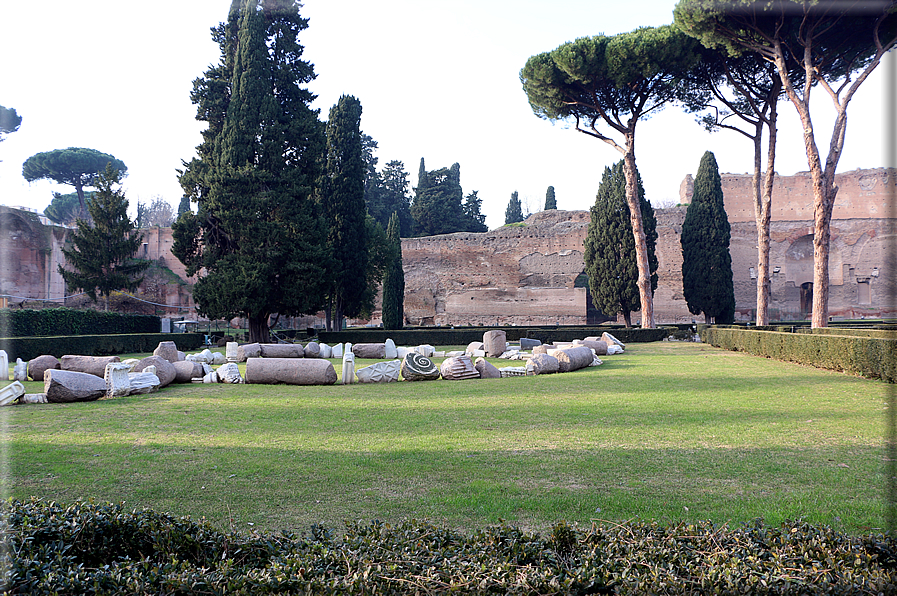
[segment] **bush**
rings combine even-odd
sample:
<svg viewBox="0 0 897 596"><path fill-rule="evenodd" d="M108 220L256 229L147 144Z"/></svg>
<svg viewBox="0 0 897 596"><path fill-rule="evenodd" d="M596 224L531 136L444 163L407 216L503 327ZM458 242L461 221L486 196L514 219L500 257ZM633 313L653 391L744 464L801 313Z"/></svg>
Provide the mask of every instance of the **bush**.
<svg viewBox="0 0 897 596"><path fill-rule="evenodd" d="M302 536L222 533L203 523L149 511L128 511L121 505L76 503L70 506L35 500L6 502L6 548L2 552L3 585L12 594L229 594L240 595L301 593L418 594L422 593L641 594L749 593L772 594L893 594L897 588L897 537L879 534L849 536L796 521L773 528L758 522L737 528L718 527L706 522L666 526L636 520L582 530L559 521L546 538L504 524L467 534L411 519L394 527L377 521L368 524L348 523L340 534L318 525Z"/></svg>
<svg viewBox="0 0 897 596"><path fill-rule="evenodd" d="M791 333L776 331L757 331L749 329L726 327L700 326L699 331L703 342L722 348L770 358L875 378L892 383L897 382L897 340L877 337L844 336L831 333Z"/></svg>
<svg viewBox="0 0 897 596"><path fill-rule="evenodd" d="M59 357L70 354L94 356L151 352L163 341L174 341L180 351L193 350L204 344L204 335L200 333L182 333L176 334L146 333L127 335L85 335L61 337L21 337L0 339L0 348L7 351L10 361L20 358L25 361L47 354Z"/></svg>
<svg viewBox="0 0 897 596"><path fill-rule="evenodd" d="M161 321L158 316L142 315L131 315L108 312L62 308L36 310L24 309L0 309L0 330L9 337L28 337L96 334L100 335L117 334L155 333L161 332Z"/></svg>

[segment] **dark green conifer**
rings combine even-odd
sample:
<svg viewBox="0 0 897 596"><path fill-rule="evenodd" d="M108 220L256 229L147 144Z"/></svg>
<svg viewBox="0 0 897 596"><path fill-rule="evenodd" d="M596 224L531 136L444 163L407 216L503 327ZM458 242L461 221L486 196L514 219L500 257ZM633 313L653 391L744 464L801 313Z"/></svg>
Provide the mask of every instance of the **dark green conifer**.
<svg viewBox="0 0 897 596"><path fill-rule="evenodd" d="M399 235L399 214L394 212L390 219L387 230L387 236L393 255L387 267L383 278L382 309L383 329L402 329L404 321L404 313L403 308L405 283L402 259L401 239Z"/></svg>
<svg viewBox="0 0 897 596"><path fill-rule="evenodd" d="M506 209L505 218L505 225L524 221L521 203L518 197L518 192L514 191L511 196L509 203Z"/></svg>
<svg viewBox="0 0 897 596"><path fill-rule="evenodd" d="M555 188L552 186L548 186L546 194L546 199L545 203L544 210L557 210L557 205L555 195Z"/></svg>
<svg viewBox="0 0 897 596"><path fill-rule="evenodd" d="M591 297L595 307L607 315L622 314L626 327L631 326L631 313L642 309L638 287L638 268L635 253L635 243L625 189L624 161L620 160L612 169L606 167L600 184L595 203L591 209L591 218L585 243L584 259ZM658 262L655 251L657 237L655 216L652 206L645 198L641 179L637 172L637 190L648 252L652 293L656 289L658 280L657 272Z"/></svg>
<svg viewBox="0 0 897 596"><path fill-rule="evenodd" d="M694 190L691 203L688 207L681 231L683 291L689 311L696 315L703 312L707 323L712 319L719 324L731 323L734 319L735 304L731 258L729 251L730 227L724 206L720 175L714 154L708 151L703 155L694 183Z"/></svg>

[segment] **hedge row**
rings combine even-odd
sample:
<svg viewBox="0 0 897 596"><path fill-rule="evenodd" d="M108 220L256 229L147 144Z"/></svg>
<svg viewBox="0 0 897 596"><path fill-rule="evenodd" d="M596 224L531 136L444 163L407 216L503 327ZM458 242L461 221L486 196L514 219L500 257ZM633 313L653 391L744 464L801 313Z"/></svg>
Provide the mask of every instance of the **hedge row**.
<svg viewBox="0 0 897 596"><path fill-rule="evenodd" d="M897 330L882 328L837 328L833 327L819 328L802 328L794 329L798 333L807 333L821 335L834 335L845 336L868 337L891 339L897 338Z"/></svg>
<svg viewBox="0 0 897 596"><path fill-rule="evenodd" d="M113 334L159 333L161 329L161 321L158 316L121 314L110 312L64 308L54 308L37 310L23 309L0 309L0 332L7 337L25 337L100 334L104 335Z"/></svg>
<svg viewBox="0 0 897 596"><path fill-rule="evenodd" d="M794 521L773 528L759 521L734 528L704 522L666 526L638 521L593 526L586 531L559 521L545 537L504 524L467 534L425 522L406 521L394 527L380 522L347 523L339 534L315 525L307 535L222 534L207 524L147 511L126 510L122 505L76 503L70 506L34 501L6 503L5 547L0 557L5 593L35 596L65 594L163 594L198 595L325 594L660 594L894 594L897 590L897 538L892 534L870 533L855 537Z"/></svg>
<svg viewBox="0 0 897 596"><path fill-rule="evenodd" d="M492 329L500 329L505 331L508 341L517 341L522 337L538 339L543 343L570 341L591 336L600 336L606 330L624 343L659 341L671 334L672 328L645 329L633 328L586 327L560 327L538 328L512 327L468 327L464 328L425 328L394 330L386 330L379 328L350 329L337 332L318 331L318 341L330 344L350 342L355 343L382 343L388 338L392 339L397 345L410 346L429 344L436 346L463 345L482 340L485 332Z"/></svg>
<svg viewBox="0 0 897 596"><path fill-rule="evenodd" d="M897 340L873 337L842 336L833 334L792 333L703 326L699 328L702 341L721 348L749 353L754 355L875 378L892 383L897 382Z"/></svg>
<svg viewBox="0 0 897 596"><path fill-rule="evenodd" d="M21 337L0 339L0 348L6 351L12 363L17 358L27 361L44 354L59 357L70 354L85 355L113 355L127 353L140 353L151 352L163 341L174 341L180 351L194 350L203 345L204 335L200 333L182 333L178 334L144 333L146 334L86 335L55 337Z"/></svg>

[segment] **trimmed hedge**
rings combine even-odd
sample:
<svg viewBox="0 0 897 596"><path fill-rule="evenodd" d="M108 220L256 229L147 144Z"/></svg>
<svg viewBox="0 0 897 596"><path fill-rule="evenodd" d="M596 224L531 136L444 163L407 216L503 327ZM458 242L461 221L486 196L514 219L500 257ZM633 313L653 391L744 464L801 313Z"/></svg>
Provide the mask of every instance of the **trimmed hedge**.
<svg viewBox="0 0 897 596"><path fill-rule="evenodd" d="M821 335L835 335L844 336L867 337L891 339L897 338L897 330L877 328L842 328L829 327L825 328L797 328L794 332L801 333L807 333Z"/></svg>
<svg viewBox="0 0 897 596"><path fill-rule="evenodd" d="M124 509L124 505L76 503L68 506L34 500L30 502L8 501L4 506L6 548L0 553L5 593L35 596L65 594L155 594L252 596L264 594L619 594L623 595L748 594L894 594L897 590L897 537L873 532L855 537L801 522L787 522L775 528L758 521L733 528L704 522L664 525L633 520L581 529L560 521L544 536L502 523L469 534L414 519L394 526L380 522L348 523L337 533L319 525L300 535L221 533L205 523L153 512Z"/></svg>
<svg viewBox="0 0 897 596"><path fill-rule="evenodd" d="M833 334L812 333L797 333L703 326L699 328L702 341L721 348L748 353L759 356L875 378L891 383L897 382L897 339L890 339L874 337L845 336Z"/></svg>
<svg viewBox="0 0 897 596"><path fill-rule="evenodd" d="M0 339L0 349L6 350L11 362L18 358L27 361L41 355L52 355L58 358L64 355L72 354L94 356L152 352L163 341L174 341L180 351L194 350L204 344L204 333L181 333L177 334L147 333L146 334L86 335L55 337L21 337Z"/></svg>
<svg viewBox="0 0 897 596"><path fill-rule="evenodd" d="M446 328L423 328L392 330L386 330L379 328L368 328L350 329L336 332L318 331L318 341L330 344L350 342L355 343L382 343L388 338L393 340L397 345L410 346L429 344L436 346L463 345L482 340L485 332L494 329L504 330L508 341L517 341L522 337L538 339L544 343L570 341L591 336L599 336L606 331L618 338L622 343L659 341L671 334L672 328L643 329L637 328L585 327L487 327Z"/></svg>
<svg viewBox="0 0 897 596"><path fill-rule="evenodd" d="M99 335L118 334L159 333L161 329L161 320L159 316L122 314L110 312L64 308L54 308L37 310L25 309L0 309L0 330L9 337L59 336L95 334Z"/></svg>

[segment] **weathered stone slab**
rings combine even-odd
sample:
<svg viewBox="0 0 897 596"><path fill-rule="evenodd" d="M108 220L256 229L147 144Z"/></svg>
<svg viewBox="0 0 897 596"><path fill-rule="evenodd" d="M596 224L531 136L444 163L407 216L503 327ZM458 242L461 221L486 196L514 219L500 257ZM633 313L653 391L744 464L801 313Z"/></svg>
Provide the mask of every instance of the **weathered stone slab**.
<svg viewBox="0 0 897 596"><path fill-rule="evenodd" d="M68 371L80 372L94 375L102 379L104 378L105 370L106 365L113 362L120 362L119 356L92 356L70 355L63 355L60 361L60 369Z"/></svg>
<svg viewBox="0 0 897 596"><path fill-rule="evenodd" d="M331 347L331 358L343 358L343 343L339 343Z"/></svg>
<svg viewBox="0 0 897 596"><path fill-rule="evenodd" d="M392 339L387 338L384 343L384 357L387 359L393 359L397 358L397 349L395 344Z"/></svg>
<svg viewBox="0 0 897 596"><path fill-rule="evenodd" d="M157 390L160 385L160 380L153 371L156 370L152 365L142 372L133 372L129 373L130 391L130 395L150 393Z"/></svg>
<svg viewBox="0 0 897 596"><path fill-rule="evenodd" d="M241 375L237 363L226 363L218 368L216 372L218 376L219 382L233 384L239 384L245 382Z"/></svg>
<svg viewBox="0 0 897 596"><path fill-rule="evenodd" d="M226 358L225 354L215 351L217 352L212 352L212 359L210 364L217 366L222 365L226 363Z"/></svg>
<svg viewBox="0 0 897 596"><path fill-rule="evenodd" d="M529 361L534 375L545 374L550 374L559 372L559 363L558 359L547 354L535 354Z"/></svg>
<svg viewBox="0 0 897 596"><path fill-rule="evenodd" d="M527 370L526 366L510 366L499 369L500 373L503 378L509 377L520 376L527 376Z"/></svg>
<svg viewBox="0 0 897 596"><path fill-rule="evenodd" d="M148 366L155 366L155 375L160 379L160 388L165 387L174 382L177 374L174 364L158 356L151 356L142 359L136 364L132 370L134 372L143 372Z"/></svg>
<svg viewBox="0 0 897 596"><path fill-rule="evenodd" d="M246 361L245 383L262 384L321 385L329 385L336 383L337 377L334 367L329 360L298 358L251 358Z"/></svg>
<svg viewBox="0 0 897 596"><path fill-rule="evenodd" d="M9 360L7 352L4 350L0 350L0 379L5 381L9 381L10 374L9 369Z"/></svg>
<svg viewBox="0 0 897 596"><path fill-rule="evenodd" d="M356 359L385 359L385 343L362 343L351 346Z"/></svg>
<svg viewBox="0 0 897 596"><path fill-rule="evenodd" d="M463 355L451 357L443 361L440 370L442 377L447 380L461 380L479 378L481 374L476 370L469 356Z"/></svg>
<svg viewBox="0 0 897 596"><path fill-rule="evenodd" d="M564 373L576 370L590 366L594 359L594 355L591 349L585 346L574 346L572 347L552 351L551 355L555 357L558 361L558 372Z"/></svg>
<svg viewBox="0 0 897 596"><path fill-rule="evenodd" d="M475 351L481 351L485 354L484 342L479 341L475 341L469 343L465 349L465 353L468 355L472 355Z"/></svg>
<svg viewBox="0 0 897 596"><path fill-rule="evenodd" d="M488 356L493 357L498 357L507 350L507 341L505 331L501 330L490 330L484 333L483 340L484 348Z"/></svg>
<svg viewBox="0 0 897 596"><path fill-rule="evenodd" d="M239 344L236 342L227 342L225 345L225 357L228 362L239 362Z"/></svg>
<svg viewBox="0 0 897 596"><path fill-rule="evenodd" d="M120 397L129 395L131 389L129 376L130 370L130 366L120 362L118 363L111 363L107 364L104 375L104 379L106 386L106 397Z"/></svg>
<svg viewBox="0 0 897 596"><path fill-rule="evenodd" d="M607 346L607 355L611 355L620 354L624 352L624 349L617 345L613 344Z"/></svg>
<svg viewBox="0 0 897 596"><path fill-rule="evenodd" d="M599 340L590 340L586 339L584 340L575 340L573 345L581 345L585 346L594 350L596 355L603 355L607 354L608 345L606 342Z"/></svg>
<svg viewBox="0 0 897 596"><path fill-rule="evenodd" d="M533 355L538 354L547 354L549 349L547 345L545 345L539 344L541 345L533 346L532 351Z"/></svg>
<svg viewBox="0 0 897 596"><path fill-rule="evenodd" d="M606 342L609 346L610 345L614 344L625 350L625 344L609 333L605 332L601 335L601 340Z"/></svg>
<svg viewBox="0 0 897 596"><path fill-rule="evenodd" d="M440 371L430 359L415 352L410 352L404 356L401 366L401 373L403 378L408 381L420 381L435 380L440 378Z"/></svg>
<svg viewBox="0 0 897 596"><path fill-rule="evenodd" d="M83 401L92 401L98 399L106 394L106 381L101 377L90 373L61 369L48 369L45 374L44 385L44 392L49 403L69 403Z"/></svg>
<svg viewBox="0 0 897 596"><path fill-rule="evenodd" d="M1 389L0 390L0 406L10 405L18 400L21 396L25 394L25 389L21 382L14 381Z"/></svg>
<svg viewBox="0 0 897 596"><path fill-rule="evenodd" d="M355 357L352 351L352 343L345 343L342 358L341 381L340 379L341 384L350 384L354 383L356 379L355 374Z"/></svg>
<svg viewBox="0 0 897 596"><path fill-rule="evenodd" d="M319 343L312 341L305 346L303 354L307 358L317 358L321 357L321 348Z"/></svg>
<svg viewBox="0 0 897 596"><path fill-rule="evenodd" d="M304 357L304 349L301 345L295 344L260 344L260 356L264 358L299 358Z"/></svg>
<svg viewBox="0 0 897 596"><path fill-rule="evenodd" d="M261 344L257 343L250 343L238 347L238 362L244 362L250 358L261 357Z"/></svg>
<svg viewBox="0 0 897 596"><path fill-rule="evenodd" d="M19 403L24 404L44 404L48 403L46 398L46 394L42 393L32 394L28 394L26 393L19 398Z"/></svg>
<svg viewBox="0 0 897 596"><path fill-rule="evenodd" d="M359 383L381 383L394 382L398 381L401 367L401 362L398 360L389 360L391 361L380 362L361 368L356 371L356 376Z"/></svg>
<svg viewBox="0 0 897 596"><path fill-rule="evenodd" d="M328 359L332 357L332 347L325 343L319 343L319 357L322 358Z"/></svg>
<svg viewBox="0 0 897 596"><path fill-rule="evenodd" d="M19 382L25 382L28 380L27 373L27 363L21 360L21 358L17 358L16 362L14 366L13 375L13 380Z"/></svg>
<svg viewBox="0 0 897 596"><path fill-rule="evenodd" d="M203 384L216 384L219 382L219 378L217 372L213 370L213 371L204 376L202 380Z"/></svg>
<svg viewBox="0 0 897 596"><path fill-rule="evenodd" d="M482 379L494 379L501 378L501 374L498 368L486 361L484 357L480 357L475 360L474 367Z"/></svg>
<svg viewBox="0 0 897 596"><path fill-rule="evenodd" d="M434 357L435 352L435 348L431 345L427 344L423 344L413 348L416 352L425 357L430 358Z"/></svg>
<svg viewBox="0 0 897 596"><path fill-rule="evenodd" d="M174 341L163 341L158 344L157 348L153 351L153 355L159 356L167 360L171 363L174 363L178 361L178 350Z"/></svg>
<svg viewBox="0 0 897 596"><path fill-rule="evenodd" d="M180 361L173 364L175 371L174 383L190 383L193 379L202 378L205 374L201 363L192 361Z"/></svg>
<svg viewBox="0 0 897 596"><path fill-rule="evenodd" d="M402 361L409 353L416 353L412 348L400 346L397 346L396 351L396 357Z"/></svg>
<svg viewBox="0 0 897 596"><path fill-rule="evenodd" d="M60 369L60 363L58 359L51 355L42 355L33 359L28 362L28 376L30 376L33 381L44 381L44 371L50 369Z"/></svg>
<svg viewBox="0 0 897 596"><path fill-rule="evenodd" d="M536 347L542 345L542 342L540 340L531 338L520 338L520 350L531 350Z"/></svg>

